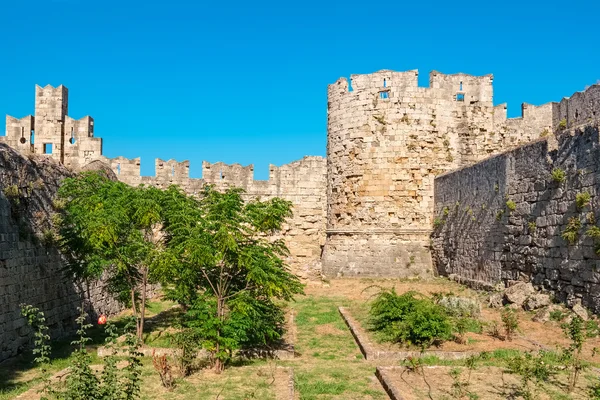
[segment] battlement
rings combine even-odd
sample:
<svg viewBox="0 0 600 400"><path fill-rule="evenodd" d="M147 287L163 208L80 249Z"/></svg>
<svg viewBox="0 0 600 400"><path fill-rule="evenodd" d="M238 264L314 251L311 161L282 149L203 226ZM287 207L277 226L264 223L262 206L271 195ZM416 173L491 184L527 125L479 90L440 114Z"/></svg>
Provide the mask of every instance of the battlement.
<svg viewBox="0 0 600 400"><path fill-rule="evenodd" d="M600 84L597 83L588 87L583 91L574 93L572 96L563 98L559 103L553 103L553 127L556 129L561 129L576 127L584 124L588 124L600 120Z"/></svg>
<svg viewBox="0 0 600 400"><path fill-rule="evenodd" d="M486 103L491 103L493 98L493 75L475 76L462 73L452 74L445 74L435 71L429 73L429 88L418 86L418 70L399 72L388 70L381 70L371 74L354 74L350 76L350 85L346 78L341 78L333 84L328 87L330 101L339 96L351 93L354 98L361 98L360 94L366 93L377 96L381 99L395 99L399 101L418 93L423 98L455 101L461 105L468 105L481 102Z"/></svg>

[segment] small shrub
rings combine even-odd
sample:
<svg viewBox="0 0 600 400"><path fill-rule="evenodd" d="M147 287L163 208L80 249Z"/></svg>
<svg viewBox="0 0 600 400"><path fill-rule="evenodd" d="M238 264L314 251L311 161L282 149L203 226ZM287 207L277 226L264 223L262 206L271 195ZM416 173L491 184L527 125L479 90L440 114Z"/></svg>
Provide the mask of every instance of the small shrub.
<svg viewBox="0 0 600 400"><path fill-rule="evenodd" d="M569 347L563 350L563 361L569 370L569 393L575 389L579 377L582 372L590 367L589 363L582 359L582 350L587 339L598 336L598 325L593 320L586 323L578 316L574 316L569 323L564 324L562 326L566 336L570 339L571 343Z"/></svg>
<svg viewBox="0 0 600 400"><path fill-rule="evenodd" d="M570 217L567 225L561 236L566 241L571 245L572 245L577 241L579 233L581 226L581 220L577 217Z"/></svg>
<svg viewBox="0 0 600 400"><path fill-rule="evenodd" d="M42 366L42 371L45 372L46 366L50 361L49 355L50 357L51 348L49 344L50 340L50 337L47 332L48 328L46 322L44 313L37 308L30 305L20 304L21 311L21 315L27 319L27 323L34 331L34 345L33 354L35 355L34 362Z"/></svg>
<svg viewBox="0 0 600 400"><path fill-rule="evenodd" d="M549 131L548 129L544 129L540 134L540 138L544 138L548 136L549 135Z"/></svg>
<svg viewBox="0 0 600 400"><path fill-rule="evenodd" d="M17 198L20 196L20 192L18 186L14 184L12 185L6 186L3 191L3 192L7 198Z"/></svg>
<svg viewBox="0 0 600 400"><path fill-rule="evenodd" d="M435 218L433 224L434 228L437 228L443 225L444 224L444 220L439 218Z"/></svg>
<svg viewBox="0 0 600 400"><path fill-rule="evenodd" d="M449 209L447 206L443 208L443 214L445 217L449 215Z"/></svg>
<svg viewBox="0 0 600 400"><path fill-rule="evenodd" d="M563 183L566 179L566 175L565 171L557 167L552 170L551 175L552 180L557 183Z"/></svg>
<svg viewBox="0 0 600 400"><path fill-rule="evenodd" d="M534 222L529 222L528 225L528 229L530 234L531 234L535 233L536 227L536 223Z"/></svg>
<svg viewBox="0 0 600 400"><path fill-rule="evenodd" d="M549 319L553 321L560 322L561 322L565 319L566 315L563 311L559 310L552 310L549 314Z"/></svg>
<svg viewBox="0 0 600 400"><path fill-rule="evenodd" d="M516 210L516 203L514 201L510 200L509 199L506 203L506 205L509 211L511 212Z"/></svg>
<svg viewBox="0 0 600 400"><path fill-rule="evenodd" d="M496 214L496 219L497 221L501 221L502 218L504 213L504 210L498 210Z"/></svg>
<svg viewBox="0 0 600 400"><path fill-rule="evenodd" d="M567 127L567 122L566 118L562 118L564 119L561 119L558 125L558 129L562 131L566 129Z"/></svg>
<svg viewBox="0 0 600 400"><path fill-rule="evenodd" d="M506 306L505 306L501 313L501 318L505 334L504 336L506 340L511 341L514 334L518 328L518 319L514 310Z"/></svg>
<svg viewBox="0 0 600 400"><path fill-rule="evenodd" d="M164 354L161 356L157 356L153 350L152 359L153 365L155 369L158 373L161 380L162 385L170 391L174 386L174 380L171 371L171 367L169 364L166 354Z"/></svg>
<svg viewBox="0 0 600 400"><path fill-rule="evenodd" d="M407 145L407 149L410 151L412 151L416 150L416 145L413 143L411 143Z"/></svg>
<svg viewBox="0 0 600 400"><path fill-rule="evenodd" d="M370 313L370 323L373 330L379 332L382 340L418 346L424 349L435 343L447 340L452 337L452 329L450 321L444 309L427 298L417 298L418 294L414 292L408 292L399 296L394 289L387 291L382 291L377 297L371 306Z"/></svg>
<svg viewBox="0 0 600 400"><path fill-rule="evenodd" d="M581 192L583 193L578 193L576 196L576 205L578 210L580 210L587 206L590 203L591 197L590 193L586 192Z"/></svg>
<svg viewBox="0 0 600 400"><path fill-rule="evenodd" d="M508 370L512 373L520 375L521 379L520 395L526 400L532 400L536 398L535 393L530 384L534 382L538 388L542 383L547 381L557 370L553 364L547 362L548 358L545 351L540 351L537 355L532 352L522 353L509 358L506 361Z"/></svg>

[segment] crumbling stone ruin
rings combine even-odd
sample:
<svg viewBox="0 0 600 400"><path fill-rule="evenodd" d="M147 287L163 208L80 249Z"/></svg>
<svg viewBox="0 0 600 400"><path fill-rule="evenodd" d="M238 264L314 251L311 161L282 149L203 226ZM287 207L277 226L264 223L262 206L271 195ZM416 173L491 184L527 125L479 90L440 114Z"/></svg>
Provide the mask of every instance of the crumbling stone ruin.
<svg viewBox="0 0 600 400"><path fill-rule="evenodd" d="M243 187L248 198L278 196L293 202L295 214L282 233L291 251L289 263L301 277L378 276L401 277L446 274L485 287L512 280L524 280L551 290L563 301L579 303L600 311L597 239L583 234L596 223L600 103L600 85L595 85L560 102L537 106L523 104L520 118L507 118L506 104L493 105L493 77L431 72L428 87L418 87L418 71L395 72L384 70L375 73L342 78L328 87L327 158L309 156L281 167L270 166L269 180L255 180L253 166L203 162L202 179L189 178L189 161L155 160L156 176L140 176L140 159L108 158L102 154L102 139L94 137L94 119L87 117L77 120L68 116L68 90L64 87L36 87L35 115L19 119L7 116L6 136L0 138L0 149L11 156L37 163L50 158L64 165L57 168L65 174L102 165L122 181L132 185L145 184L163 188L175 183L192 195L210 183L218 188ZM59 264L58 256L46 262L41 248L22 243L8 217L12 208L5 192L0 195L0 278L6 274L2 268L14 268L10 284L0 283L0 302L11 296L18 300L19 274L24 276L46 264ZM0 314L0 332L17 330L18 309L12 308L9 313ZM582 222L573 244L567 243L562 235L574 216ZM585 192L591 195L584 213L574 205L578 194ZM58 310L69 301L48 296L47 309ZM548 178L557 167L567 175L560 185ZM14 348L0 350L0 360ZM39 276L40 281L51 282L51 277Z"/></svg>

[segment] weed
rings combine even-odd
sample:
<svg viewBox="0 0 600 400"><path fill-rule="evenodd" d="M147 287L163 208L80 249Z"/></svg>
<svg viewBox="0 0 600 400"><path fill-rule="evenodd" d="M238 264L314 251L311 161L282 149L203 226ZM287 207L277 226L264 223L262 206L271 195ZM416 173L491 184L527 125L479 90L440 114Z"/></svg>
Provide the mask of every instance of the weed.
<svg viewBox="0 0 600 400"><path fill-rule="evenodd" d="M168 390L172 390L174 386L174 380L171 371L171 367L169 364L166 354L164 354L161 356L157 356L153 350L152 359L154 368L158 373L160 377L162 385Z"/></svg>
<svg viewBox="0 0 600 400"><path fill-rule="evenodd" d="M551 174L551 178L554 182L559 183L563 183L566 179L566 175L565 171L560 168L557 167L552 170Z"/></svg>
<svg viewBox="0 0 600 400"><path fill-rule="evenodd" d="M516 204L515 202L511 200L507 200L506 205L508 210L511 212L516 210Z"/></svg>
<svg viewBox="0 0 600 400"><path fill-rule="evenodd" d="M507 367L510 372L521 376L521 382L520 395L526 400L532 400L537 397L531 387L532 380L538 386L549 379L557 371L553 364L547 362L546 352L540 351L537 355L532 352L520 353L507 359Z"/></svg>
<svg viewBox="0 0 600 400"><path fill-rule="evenodd" d="M518 328L518 319L513 309L512 309L507 306L505 306L501 312L501 318L505 334L505 340L511 341L514 334Z"/></svg>
<svg viewBox="0 0 600 400"><path fill-rule="evenodd" d="M580 210L589 205L591 198L591 197L590 193L586 192L581 192L576 195L576 205L578 210Z"/></svg>
<svg viewBox="0 0 600 400"><path fill-rule="evenodd" d="M565 319L567 315L563 311L559 310L554 310L549 313L549 319L553 321L560 322L561 322Z"/></svg>
<svg viewBox="0 0 600 400"><path fill-rule="evenodd" d="M496 219L497 221L501 221L502 218L504 213L504 210L498 210L496 214Z"/></svg>
<svg viewBox="0 0 600 400"><path fill-rule="evenodd" d="M543 130L540 134L540 138L543 138L548 136L549 135L549 131L547 128Z"/></svg>
<svg viewBox="0 0 600 400"><path fill-rule="evenodd" d="M437 228L443 225L444 224L444 220L439 218L435 218L433 224L434 228Z"/></svg>
<svg viewBox="0 0 600 400"><path fill-rule="evenodd" d="M443 208L443 214L445 217L449 215L449 209L447 206Z"/></svg>
<svg viewBox="0 0 600 400"><path fill-rule="evenodd" d="M528 223L528 229L530 234L534 234L536 230L536 223L532 221Z"/></svg>
<svg viewBox="0 0 600 400"><path fill-rule="evenodd" d="M558 125L558 129L561 131L565 130L567 127L567 122L566 118L562 118L564 119L561 119Z"/></svg>
<svg viewBox="0 0 600 400"><path fill-rule="evenodd" d="M571 245L572 245L578 240L579 231L581 228L581 220L577 217L572 217L568 219L568 223L565 229L561 235L561 237Z"/></svg>

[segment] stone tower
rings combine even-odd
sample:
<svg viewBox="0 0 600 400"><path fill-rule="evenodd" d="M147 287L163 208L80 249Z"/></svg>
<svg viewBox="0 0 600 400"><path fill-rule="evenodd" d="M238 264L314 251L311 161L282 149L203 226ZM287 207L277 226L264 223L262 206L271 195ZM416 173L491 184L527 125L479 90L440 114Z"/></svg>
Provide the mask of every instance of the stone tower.
<svg viewBox="0 0 600 400"><path fill-rule="evenodd" d="M49 85L45 87L36 86L35 109L35 116L33 152L39 154L47 154L58 161L64 162L64 157L63 150L65 146L64 131L65 118L68 112L68 89L61 85L55 88Z"/></svg>
<svg viewBox="0 0 600 400"><path fill-rule="evenodd" d="M39 154L51 157L69 167L79 168L94 160L102 158L102 139L93 137L94 129L94 120L88 116L77 120L68 116L68 89L61 85L55 88L50 85L42 87L36 85L35 106L35 115L18 119L10 116L6 116L6 136L1 136L0 141L5 143L17 149L24 154Z"/></svg>
<svg viewBox="0 0 600 400"><path fill-rule="evenodd" d="M327 202L327 235L322 261L324 275L411 276L428 273L431 269L429 238L432 226L434 177L441 173L474 162L510 147L536 139L550 131L552 123L552 104L537 107L524 104L522 118L506 119L506 105L493 106L492 75L477 77L464 74L445 75L437 72L430 73L429 87L418 87L418 71L396 72L384 70L372 74L351 76L351 89L346 79L342 78L328 87Z"/></svg>

